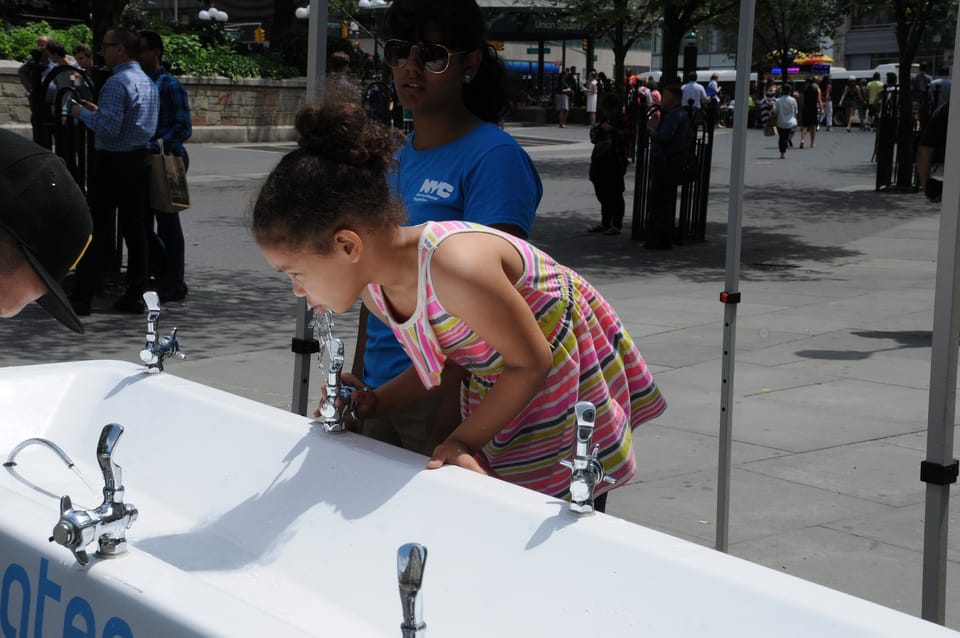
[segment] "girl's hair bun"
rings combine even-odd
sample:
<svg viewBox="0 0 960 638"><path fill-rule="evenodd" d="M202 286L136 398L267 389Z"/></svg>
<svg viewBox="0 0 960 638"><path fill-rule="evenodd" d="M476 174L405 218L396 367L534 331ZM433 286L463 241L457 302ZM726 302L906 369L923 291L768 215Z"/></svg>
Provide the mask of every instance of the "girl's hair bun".
<svg viewBox="0 0 960 638"><path fill-rule="evenodd" d="M336 163L382 171L391 162L394 148L392 140L387 131L368 120L363 107L358 103L335 98L323 104L312 104L301 107L296 116L295 127L300 136L298 143L301 148Z"/></svg>

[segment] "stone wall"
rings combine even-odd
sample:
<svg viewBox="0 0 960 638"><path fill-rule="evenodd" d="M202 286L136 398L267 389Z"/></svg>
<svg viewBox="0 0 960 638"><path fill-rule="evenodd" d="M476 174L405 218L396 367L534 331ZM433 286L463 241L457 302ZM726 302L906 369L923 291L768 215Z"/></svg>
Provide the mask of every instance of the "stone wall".
<svg viewBox="0 0 960 638"><path fill-rule="evenodd" d="M193 126L193 136L190 141L197 143L211 142L232 143L281 141L294 139L293 119L297 110L304 100L306 89L306 78L283 80L232 80L225 78L209 78L179 77L189 93ZM12 129L30 137L30 114L26 92L20 82L17 73L20 63L11 61L0 61L0 127Z"/></svg>

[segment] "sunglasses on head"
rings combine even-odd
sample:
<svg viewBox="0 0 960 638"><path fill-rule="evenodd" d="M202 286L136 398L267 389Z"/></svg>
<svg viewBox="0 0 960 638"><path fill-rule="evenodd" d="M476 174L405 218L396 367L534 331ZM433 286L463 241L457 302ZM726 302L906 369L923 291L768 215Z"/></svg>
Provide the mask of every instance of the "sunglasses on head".
<svg viewBox="0 0 960 638"><path fill-rule="evenodd" d="M441 74L449 67L450 56L466 53L465 51L451 51L443 45L426 43L414 43L404 40L391 40L386 41L384 45L384 59L389 66L396 68L406 65L415 49L424 69L435 74Z"/></svg>

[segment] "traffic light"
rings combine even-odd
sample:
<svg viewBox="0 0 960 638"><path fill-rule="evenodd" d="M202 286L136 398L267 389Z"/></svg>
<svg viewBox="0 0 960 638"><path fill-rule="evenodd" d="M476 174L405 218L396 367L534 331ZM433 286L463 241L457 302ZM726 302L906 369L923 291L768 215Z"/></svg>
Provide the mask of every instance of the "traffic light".
<svg viewBox="0 0 960 638"><path fill-rule="evenodd" d="M346 21L341 21L341 27L340 32L341 38L346 39L349 37L349 23Z"/></svg>
<svg viewBox="0 0 960 638"><path fill-rule="evenodd" d="M257 43L263 43L265 40L265 30L261 27L259 27L254 30L254 41Z"/></svg>
<svg viewBox="0 0 960 638"><path fill-rule="evenodd" d="M504 42L501 40L495 40L491 42L491 43L495 51L503 51L504 49Z"/></svg>
<svg viewBox="0 0 960 638"><path fill-rule="evenodd" d="M589 50L589 38L583 38L582 43L582 49L585 51Z"/></svg>

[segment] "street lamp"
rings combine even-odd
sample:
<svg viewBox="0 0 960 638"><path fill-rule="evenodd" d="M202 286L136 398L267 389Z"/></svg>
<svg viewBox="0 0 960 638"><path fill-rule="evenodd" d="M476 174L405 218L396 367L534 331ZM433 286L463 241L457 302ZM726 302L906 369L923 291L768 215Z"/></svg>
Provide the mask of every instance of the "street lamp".
<svg viewBox="0 0 960 638"><path fill-rule="evenodd" d="M228 14L224 11L219 10L212 6L208 9L204 10L200 10L197 17L202 21L209 21L226 22L228 19Z"/></svg>
<svg viewBox="0 0 960 638"><path fill-rule="evenodd" d="M305 7L299 7L295 10L295 14L296 18L301 19L308 19L310 14L310 10L309 5Z"/></svg>

